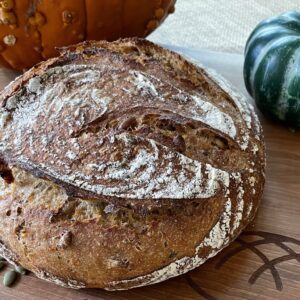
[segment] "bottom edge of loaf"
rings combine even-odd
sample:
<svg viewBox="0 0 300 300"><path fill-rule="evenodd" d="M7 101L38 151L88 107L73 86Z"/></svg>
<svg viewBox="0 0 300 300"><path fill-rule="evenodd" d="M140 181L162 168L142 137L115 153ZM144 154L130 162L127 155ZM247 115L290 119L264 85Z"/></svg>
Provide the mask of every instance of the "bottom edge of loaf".
<svg viewBox="0 0 300 300"><path fill-rule="evenodd" d="M154 284L165 281L171 278L182 275L198 267L204 263L209 259L215 256L230 244L235 239L236 239L246 226L245 226L238 232L236 232L234 236L228 237L223 241L223 245L217 249L212 249L209 245L210 251L200 251L207 247L204 240L195 250L195 255L190 257L186 256L179 259L162 268L145 275L138 276L134 278L121 280L111 281L98 286L91 286L83 282L71 278L58 276L54 274L50 273L45 270L38 269L28 270L35 274L39 278L66 288L78 289L87 288L98 288L110 291L120 291ZM7 261L15 266L18 266L18 256L1 241L0 242L0 255L4 257ZM252 221L256 214L253 210L248 224ZM205 257L204 253L208 253ZM214 225L218 227L218 224ZM202 254L197 255L202 252Z"/></svg>

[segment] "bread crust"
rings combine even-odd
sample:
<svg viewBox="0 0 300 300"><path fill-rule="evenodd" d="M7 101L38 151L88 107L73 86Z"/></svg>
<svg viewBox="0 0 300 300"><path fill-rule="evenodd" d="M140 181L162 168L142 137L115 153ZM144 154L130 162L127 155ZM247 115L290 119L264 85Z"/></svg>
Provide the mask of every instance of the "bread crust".
<svg viewBox="0 0 300 300"><path fill-rule="evenodd" d="M198 266L227 246L253 218L259 205L264 186L265 152L261 128L253 107L225 81L211 70L194 66L179 55L141 39L126 39L113 42L88 42L62 49L60 56L38 65L10 84L0 95L1 109L0 152L3 168L11 172L13 183L1 179L0 214L3 221L0 226L1 253L12 261L22 265L44 279L72 288L93 287L112 290L126 289L158 282L184 273Z"/></svg>

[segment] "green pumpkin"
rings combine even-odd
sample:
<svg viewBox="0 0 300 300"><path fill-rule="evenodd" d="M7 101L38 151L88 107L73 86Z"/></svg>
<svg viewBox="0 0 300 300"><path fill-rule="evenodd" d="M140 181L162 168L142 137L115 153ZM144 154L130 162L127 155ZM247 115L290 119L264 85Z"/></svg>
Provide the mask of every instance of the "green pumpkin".
<svg viewBox="0 0 300 300"><path fill-rule="evenodd" d="M300 11L291 11L281 15L264 20L254 29L247 42L245 51L244 78L247 90L255 100L258 107L263 113L286 123L291 126L300 127Z"/></svg>

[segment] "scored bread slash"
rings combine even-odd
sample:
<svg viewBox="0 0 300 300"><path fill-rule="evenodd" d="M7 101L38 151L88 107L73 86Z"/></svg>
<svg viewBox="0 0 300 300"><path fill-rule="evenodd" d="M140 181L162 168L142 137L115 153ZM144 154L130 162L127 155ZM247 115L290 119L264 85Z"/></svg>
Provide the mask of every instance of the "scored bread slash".
<svg viewBox="0 0 300 300"><path fill-rule="evenodd" d="M2 169L10 171L12 181L1 180L1 199L7 199L0 212L3 222L0 226L0 238L15 262L45 279L71 288L94 287L112 290L125 289L155 283L184 273L198 266L227 246L254 217L260 202L264 184L265 152L261 128L252 106L221 77L212 71L196 66L174 53L141 39L127 39L114 42L86 42L64 49L59 57L47 61L30 70L7 87L0 96L1 105L0 112L0 153ZM30 253L30 259L22 254L24 244Z"/></svg>

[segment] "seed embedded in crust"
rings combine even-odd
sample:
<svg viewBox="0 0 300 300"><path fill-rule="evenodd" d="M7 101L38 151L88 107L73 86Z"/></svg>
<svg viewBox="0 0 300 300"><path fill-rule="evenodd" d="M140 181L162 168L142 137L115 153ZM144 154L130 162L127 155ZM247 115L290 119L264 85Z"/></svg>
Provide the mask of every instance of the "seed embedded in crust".
<svg viewBox="0 0 300 300"><path fill-rule="evenodd" d="M224 149L225 148L225 144L221 139L217 138L214 140L214 144L221 149Z"/></svg>
<svg viewBox="0 0 300 300"><path fill-rule="evenodd" d="M69 231L65 231L61 236L59 242L58 241L57 247L61 249L65 249L69 246L71 245L72 239L72 233Z"/></svg>
<svg viewBox="0 0 300 300"><path fill-rule="evenodd" d="M123 156L121 152L119 151L115 151L117 152L113 152L111 155L112 162L113 161L119 161L121 160Z"/></svg>
<svg viewBox="0 0 300 300"><path fill-rule="evenodd" d="M3 42L8 46L12 46L15 45L17 39L16 38L14 35L7 35L3 38Z"/></svg>
<svg viewBox="0 0 300 300"><path fill-rule="evenodd" d="M128 268L129 264L129 260L126 258L115 257L111 257L106 260L106 264L109 269L116 268Z"/></svg>

